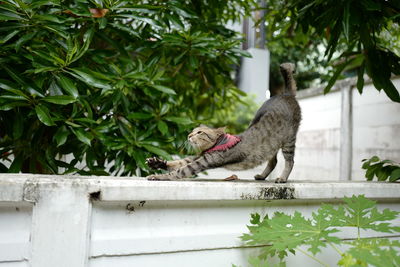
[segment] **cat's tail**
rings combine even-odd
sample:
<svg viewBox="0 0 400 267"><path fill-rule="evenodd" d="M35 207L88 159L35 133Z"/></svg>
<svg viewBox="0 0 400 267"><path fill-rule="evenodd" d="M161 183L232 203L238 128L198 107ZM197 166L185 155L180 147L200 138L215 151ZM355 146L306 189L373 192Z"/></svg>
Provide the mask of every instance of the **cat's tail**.
<svg viewBox="0 0 400 267"><path fill-rule="evenodd" d="M285 93L287 93L295 96L296 95L297 87L296 82L293 75L295 70L295 65L292 63L282 63L280 66L280 70L285 82Z"/></svg>

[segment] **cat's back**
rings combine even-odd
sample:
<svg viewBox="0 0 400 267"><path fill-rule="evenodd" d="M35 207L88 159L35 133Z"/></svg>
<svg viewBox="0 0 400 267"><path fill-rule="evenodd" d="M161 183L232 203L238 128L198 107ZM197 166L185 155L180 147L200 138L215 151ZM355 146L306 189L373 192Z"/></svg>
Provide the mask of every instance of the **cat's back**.
<svg viewBox="0 0 400 267"><path fill-rule="evenodd" d="M275 121L284 120L288 120L294 123L300 123L301 117L301 110L297 100L294 95L290 94L283 94L281 95L277 95L272 97L263 103L263 104L256 113L256 114L253 120L250 124L249 128L259 123L266 117L270 117Z"/></svg>

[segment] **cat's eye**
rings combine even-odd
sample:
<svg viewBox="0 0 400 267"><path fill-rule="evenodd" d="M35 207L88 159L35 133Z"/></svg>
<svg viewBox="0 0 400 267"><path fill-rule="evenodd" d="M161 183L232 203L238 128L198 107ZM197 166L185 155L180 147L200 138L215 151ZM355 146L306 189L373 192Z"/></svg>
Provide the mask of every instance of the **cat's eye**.
<svg viewBox="0 0 400 267"><path fill-rule="evenodd" d="M200 134L204 132L201 131L199 131L195 134Z"/></svg>

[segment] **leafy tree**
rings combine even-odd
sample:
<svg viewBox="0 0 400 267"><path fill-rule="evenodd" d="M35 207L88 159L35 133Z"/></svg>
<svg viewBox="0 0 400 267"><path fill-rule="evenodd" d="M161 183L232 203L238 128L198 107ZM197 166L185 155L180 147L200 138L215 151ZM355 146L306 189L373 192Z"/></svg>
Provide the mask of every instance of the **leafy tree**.
<svg viewBox="0 0 400 267"><path fill-rule="evenodd" d="M292 215L277 212L271 217L267 216L263 218L258 214L252 214L251 226L248 226L250 233L241 237L248 245L263 245L260 256L249 261L254 266L270 266L271 257L278 256L282 262L279 266L284 265L284 258L290 254L302 253L317 261L323 266L330 266L316 257L322 248L331 247L341 256L337 266L398 266L400 262L400 256L399 252L400 244L399 240L390 240L386 238L361 238L361 230L370 230L383 233L400 233L400 227L391 225L390 222L398 217L399 212L386 209L379 211L376 206L376 202L368 199L362 195L343 198L345 203L336 207L326 204L322 205L317 212L313 212L311 218L306 218L297 211ZM335 234L343 229L352 229L357 231L357 239L348 241L339 239ZM347 245L346 251L341 250L342 245Z"/></svg>
<svg viewBox="0 0 400 267"><path fill-rule="evenodd" d="M63 173L137 175L146 170L144 159L153 154L168 158L171 153L178 153L186 139L187 129L199 120L211 118L214 113L235 102L241 93L234 85L231 75L232 68L245 53L238 49L241 40L237 34L224 26L226 21L235 19L249 12L252 1L145 1L90 0L60 1L5 0L0 3L0 160L9 164L0 164L0 172ZM83 167L78 167L83 162L87 164Z"/></svg>
<svg viewBox="0 0 400 267"><path fill-rule="evenodd" d="M317 78L322 82L327 81L328 75L332 70L328 63L323 56L323 50L325 46L323 40L315 34L309 32L305 34L300 27L297 27L296 17L293 8L286 1L274 0L269 0L265 8L265 27L266 45L271 54L270 57L270 90L274 93L282 89L283 83L283 79L280 72L279 65L283 62L294 62L297 66L296 70L297 84L299 90L311 87L316 84Z"/></svg>
<svg viewBox="0 0 400 267"><path fill-rule="evenodd" d="M266 37L271 41L271 53L278 51L276 55L285 57L284 52L280 53L275 47L282 47L287 50L287 54L294 59L300 58L291 50L308 52L299 59L309 72L313 73L318 67L313 63L309 66L308 58L313 57L313 53L317 53L314 58L319 59L318 45L320 44L326 47L325 52L325 60L336 69L331 76L325 90L326 94L345 70L355 70L358 76L357 89L362 93L364 82L364 76L365 71L371 79L378 90L383 90L392 101L400 102L400 96L390 79L392 74L400 75L400 33L399 29L400 19L400 2L395 0L381 1L377 0L321 1L317 0L309 1L303 0L287 1L271 0L266 15L266 24L270 36ZM325 67L326 62L317 62Z"/></svg>

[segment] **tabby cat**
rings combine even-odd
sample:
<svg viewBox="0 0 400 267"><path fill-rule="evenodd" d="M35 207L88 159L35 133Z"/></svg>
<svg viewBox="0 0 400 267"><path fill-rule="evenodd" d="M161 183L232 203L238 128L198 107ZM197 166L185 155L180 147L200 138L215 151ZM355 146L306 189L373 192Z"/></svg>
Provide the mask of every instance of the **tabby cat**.
<svg viewBox="0 0 400 267"><path fill-rule="evenodd" d="M277 163L277 152L281 148L285 162L285 166L283 171L279 177L274 181L277 183L286 183L293 167L294 161L295 144L297 132L301 121L301 112L300 107L295 97L296 91L296 83L293 77L294 68L294 64L286 63L280 65L281 72L285 81L285 91L283 94L274 96L265 102L257 112L253 120L247 130L236 136L225 133L225 128L219 128L215 129L202 126L195 128L188 136L188 141L195 147L203 152L197 157L189 157L181 160L167 161L156 158L151 158L147 159L147 164L154 169L164 169L169 171L169 173L151 175L147 177L150 180L174 180L192 176L202 171L213 168L222 167L232 170L241 170L253 168L267 161L269 161L265 169L262 173L255 176L255 180L265 180L275 167Z"/></svg>

